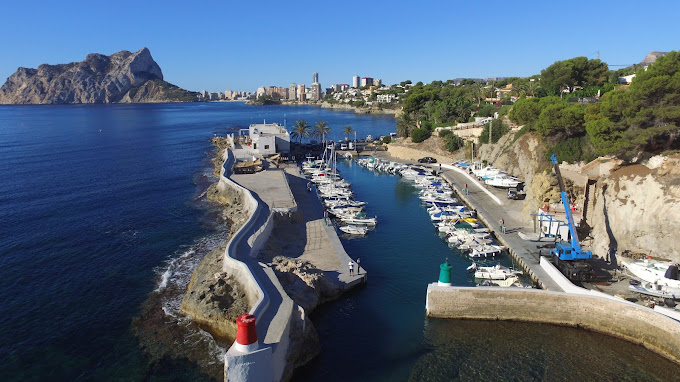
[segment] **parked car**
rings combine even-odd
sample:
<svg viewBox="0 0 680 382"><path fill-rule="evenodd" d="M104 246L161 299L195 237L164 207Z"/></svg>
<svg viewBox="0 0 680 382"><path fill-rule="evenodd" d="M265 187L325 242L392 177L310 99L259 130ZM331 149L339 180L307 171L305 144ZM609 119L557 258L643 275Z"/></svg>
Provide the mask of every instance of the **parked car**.
<svg viewBox="0 0 680 382"><path fill-rule="evenodd" d="M340 150L347 150L348 148L346 143L342 143L340 146Z"/></svg>
<svg viewBox="0 0 680 382"><path fill-rule="evenodd" d="M522 200L525 198L526 194L514 187L512 187L508 189L507 198L509 199L518 200Z"/></svg>
<svg viewBox="0 0 680 382"><path fill-rule="evenodd" d="M437 163L437 160L435 158L429 157L423 157L418 160L419 163Z"/></svg>

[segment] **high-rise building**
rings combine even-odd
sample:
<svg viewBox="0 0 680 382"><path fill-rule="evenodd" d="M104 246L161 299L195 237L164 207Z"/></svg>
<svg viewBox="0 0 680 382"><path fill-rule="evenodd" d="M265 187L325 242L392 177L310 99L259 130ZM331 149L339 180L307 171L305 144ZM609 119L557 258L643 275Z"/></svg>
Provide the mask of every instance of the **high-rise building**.
<svg viewBox="0 0 680 382"><path fill-rule="evenodd" d="M316 82L311 85L311 91L312 95L311 99L314 101L317 101L321 99L322 92L321 89L321 85L317 82Z"/></svg>
<svg viewBox="0 0 680 382"><path fill-rule="evenodd" d="M360 84L360 77L358 75L354 75L352 81L352 87L355 88L359 88Z"/></svg>
<svg viewBox="0 0 680 382"><path fill-rule="evenodd" d="M288 99L291 100L296 100L297 98L297 85L294 83L292 83L289 87L288 95Z"/></svg>
<svg viewBox="0 0 680 382"><path fill-rule="evenodd" d="M313 74L313 83L317 83L319 82L318 78L318 74L319 73L315 72Z"/></svg>
<svg viewBox="0 0 680 382"><path fill-rule="evenodd" d="M303 102L307 101L306 100L306 88L304 83L303 83L298 86L297 96L298 94L298 101Z"/></svg>
<svg viewBox="0 0 680 382"><path fill-rule="evenodd" d="M379 87L382 85L382 80L380 79L373 79L373 85Z"/></svg>
<svg viewBox="0 0 680 382"><path fill-rule="evenodd" d="M373 85L373 78L368 77L364 77L362 78L361 79L361 85L362 87L366 86L370 86Z"/></svg>

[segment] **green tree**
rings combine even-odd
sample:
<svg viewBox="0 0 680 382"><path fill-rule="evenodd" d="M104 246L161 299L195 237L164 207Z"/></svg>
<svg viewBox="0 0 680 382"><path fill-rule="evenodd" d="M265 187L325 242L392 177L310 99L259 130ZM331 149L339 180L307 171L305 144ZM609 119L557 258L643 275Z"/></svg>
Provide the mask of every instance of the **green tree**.
<svg viewBox="0 0 680 382"><path fill-rule="evenodd" d="M585 135L585 123L583 106L578 104L571 104L563 102L550 105L543 109L536 124L536 131L545 137L549 136L553 139L564 139L570 137Z"/></svg>
<svg viewBox="0 0 680 382"><path fill-rule="evenodd" d="M410 132L413 121L409 113L403 112L397 120L396 125L397 134L401 137L408 137Z"/></svg>
<svg viewBox="0 0 680 382"><path fill-rule="evenodd" d="M608 67L598 59L589 60L585 57L577 57L567 60L555 62L541 72L541 85L549 88L558 95L562 96L564 90L571 92L577 87L586 87L590 85L602 85L608 80Z"/></svg>
<svg viewBox="0 0 680 382"><path fill-rule="evenodd" d="M412 130L410 135L411 135L412 142L417 143L419 143L425 140L430 137L431 134L429 130L425 128L421 127Z"/></svg>
<svg viewBox="0 0 680 382"><path fill-rule="evenodd" d="M509 118L514 122L521 125L530 124L534 123L537 121L541 111L538 98L529 98L527 99L521 99L516 102L512 108L509 114Z"/></svg>
<svg viewBox="0 0 680 382"><path fill-rule="evenodd" d="M301 143L302 138L309 138L310 136L310 130L308 125L306 121L304 120L297 120L293 128L291 133L291 137L295 139L296 138L298 139L298 143Z"/></svg>
<svg viewBox="0 0 680 382"><path fill-rule="evenodd" d="M320 139L324 144L326 140L325 138L331 132L331 128L327 125L325 120L321 120L316 123L313 128L313 132L312 132L311 136Z"/></svg>
<svg viewBox="0 0 680 382"><path fill-rule="evenodd" d="M480 135L479 140L481 143L496 143L502 136L508 132L508 127L499 119L493 119L492 122L485 124L481 134ZM490 142L490 129L492 136Z"/></svg>
<svg viewBox="0 0 680 382"><path fill-rule="evenodd" d="M343 134L346 134L348 141L350 136L354 131L350 125L345 125L343 129Z"/></svg>
<svg viewBox="0 0 680 382"><path fill-rule="evenodd" d="M455 134L452 133L447 136L446 136L444 140L446 149L450 152L454 152L458 150L465 145L464 141L462 138Z"/></svg>

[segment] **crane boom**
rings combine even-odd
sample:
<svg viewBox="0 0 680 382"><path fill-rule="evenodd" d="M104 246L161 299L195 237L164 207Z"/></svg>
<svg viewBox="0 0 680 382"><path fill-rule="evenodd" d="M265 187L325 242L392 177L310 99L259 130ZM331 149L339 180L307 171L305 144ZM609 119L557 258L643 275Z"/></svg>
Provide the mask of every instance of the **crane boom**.
<svg viewBox="0 0 680 382"><path fill-rule="evenodd" d="M556 245L555 254L562 260L587 259L592 258L592 252L588 251L582 251L576 230L576 228L571 211L570 204L566 191L557 160L556 154L553 153L550 158L554 167L560 189L561 197L564 207L571 238L570 239L570 246L568 245L560 244Z"/></svg>

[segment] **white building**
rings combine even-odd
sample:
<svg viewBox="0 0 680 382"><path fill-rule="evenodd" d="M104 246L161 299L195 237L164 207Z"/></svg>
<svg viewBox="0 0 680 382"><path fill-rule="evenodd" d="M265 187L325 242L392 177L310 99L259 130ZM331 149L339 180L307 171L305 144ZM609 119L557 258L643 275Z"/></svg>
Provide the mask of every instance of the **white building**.
<svg viewBox="0 0 680 382"><path fill-rule="evenodd" d="M251 124L249 127L249 135L252 142L252 148L255 153L263 155L272 155L278 153L282 153L286 154L290 152L290 134L285 128L275 123L268 124L264 123L262 124Z"/></svg>
<svg viewBox="0 0 680 382"><path fill-rule="evenodd" d="M394 94L378 94L377 97L377 102L382 103L389 103L393 101L396 101L398 97Z"/></svg>
<svg viewBox="0 0 680 382"><path fill-rule="evenodd" d="M353 88L359 88L360 84L360 77L358 76L353 76L352 85Z"/></svg>

